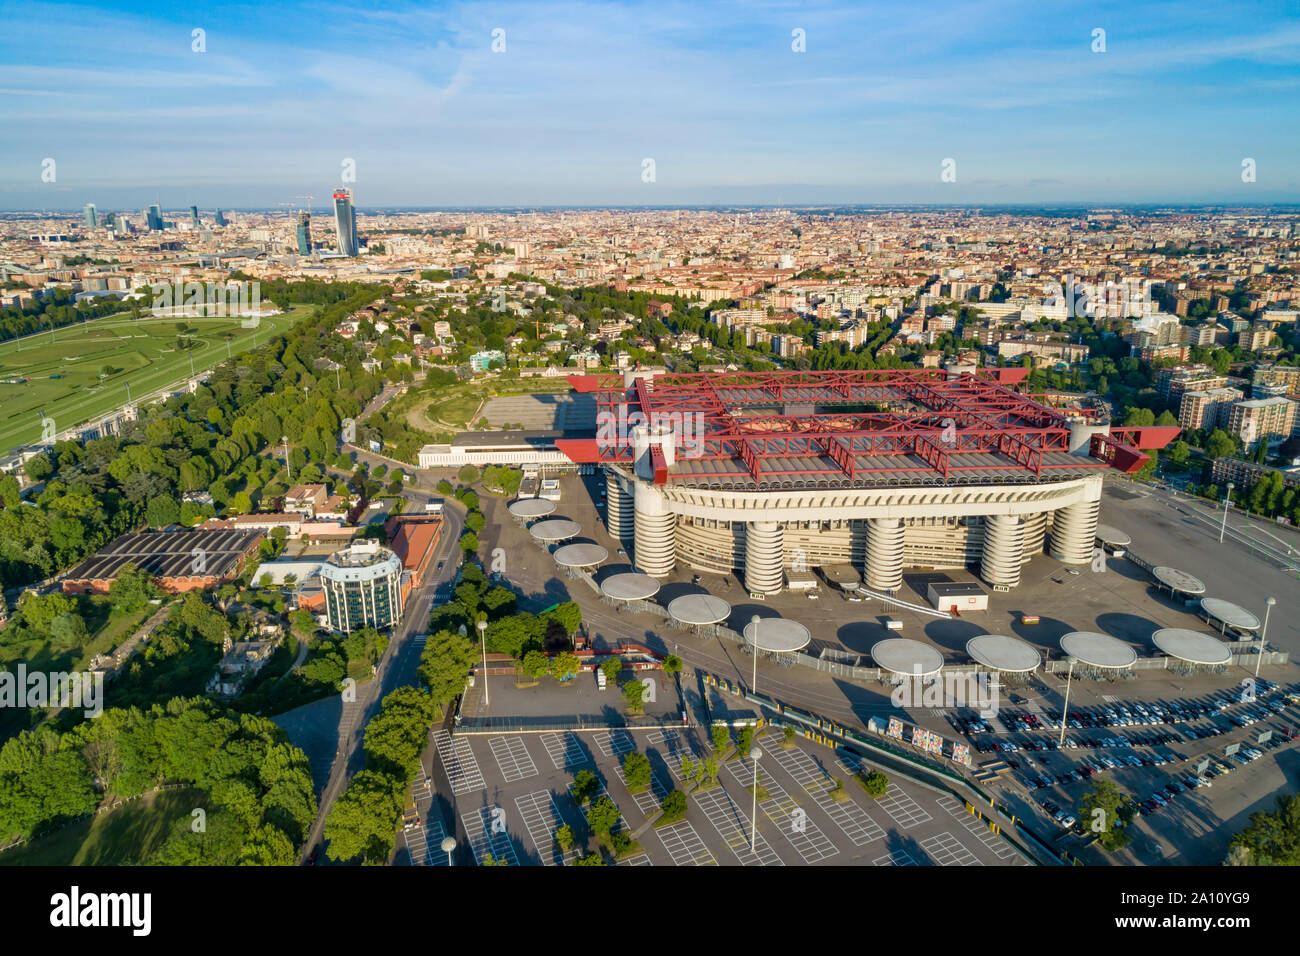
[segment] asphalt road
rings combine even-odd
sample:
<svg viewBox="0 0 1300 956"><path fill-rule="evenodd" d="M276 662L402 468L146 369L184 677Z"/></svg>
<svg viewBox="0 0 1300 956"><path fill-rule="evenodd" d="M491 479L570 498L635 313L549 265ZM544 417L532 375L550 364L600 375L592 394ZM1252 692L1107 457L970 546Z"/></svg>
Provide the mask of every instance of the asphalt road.
<svg viewBox="0 0 1300 956"><path fill-rule="evenodd" d="M414 591L408 601L400 625L394 633L377 668L377 677L357 686L357 703L360 716L339 740L339 747L329 777L320 797L318 813L299 857L304 861L315 849L324 849L323 826L334 801L344 789L348 780L365 765L365 755L361 746L366 724L378 711L383 697L400 686L418 686L419 648L414 639L416 635L426 633L434 599L439 587L451 581L459 565L454 559L463 526L464 514L451 502L443 511L444 528L434 561L442 561L442 570L431 574L422 586ZM422 513L429 494L408 490L403 494L411 503L412 513Z"/></svg>

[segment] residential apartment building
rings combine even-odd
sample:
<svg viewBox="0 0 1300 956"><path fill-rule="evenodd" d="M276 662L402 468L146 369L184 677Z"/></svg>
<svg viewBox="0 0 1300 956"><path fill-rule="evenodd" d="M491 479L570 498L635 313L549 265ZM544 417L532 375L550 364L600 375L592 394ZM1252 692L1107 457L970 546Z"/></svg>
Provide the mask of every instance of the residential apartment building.
<svg viewBox="0 0 1300 956"><path fill-rule="evenodd" d="M1191 390L1183 392L1180 398L1178 417L1180 426L1185 430L1222 428L1227 424L1229 411L1233 403L1242 399L1242 392L1234 388L1222 387Z"/></svg>
<svg viewBox="0 0 1300 956"><path fill-rule="evenodd" d="M1288 438L1295 432L1297 402L1285 398L1275 397L1234 402L1229 412L1228 429L1242 438L1248 445L1258 440L1275 440Z"/></svg>

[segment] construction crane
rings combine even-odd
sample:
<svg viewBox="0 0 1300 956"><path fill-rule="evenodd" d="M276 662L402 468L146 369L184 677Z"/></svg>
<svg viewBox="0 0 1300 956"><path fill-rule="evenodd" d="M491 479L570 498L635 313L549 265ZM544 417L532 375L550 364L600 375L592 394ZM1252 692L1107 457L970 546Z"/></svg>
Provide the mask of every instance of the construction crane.
<svg viewBox="0 0 1300 956"><path fill-rule="evenodd" d="M315 199L316 197L312 195L299 195L291 198L298 199L307 199L307 207L308 215L310 218L311 212L311 201Z"/></svg>

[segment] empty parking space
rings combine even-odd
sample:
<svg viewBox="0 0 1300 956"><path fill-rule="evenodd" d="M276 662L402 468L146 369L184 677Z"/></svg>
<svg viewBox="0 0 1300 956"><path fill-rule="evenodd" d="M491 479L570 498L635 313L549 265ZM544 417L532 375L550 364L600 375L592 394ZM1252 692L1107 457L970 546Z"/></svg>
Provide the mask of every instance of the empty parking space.
<svg viewBox="0 0 1300 956"><path fill-rule="evenodd" d="M563 865L577 854L575 849L563 854L554 840L554 834L564 824L550 791L542 790L522 795L516 798L515 802L537 854L543 865Z"/></svg>
<svg viewBox="0 0 1300 956"><path fill-rule="evenodd" d="M462 738L454 738L444 730L437 730L433 736L445 771L451 784L453 793L457 795L486 788L486 783L481 773L475 756L468 741Z"/></svg>
<svg viewBox="0 0 1300 956"><path fill-rule="evenodd" d="M750 820L720 785L693 795L696 803L717 832L743 865L782 866L783 862L762 834L758 834L753 847L750 846Z"/></svg>
<svg viewBox="0 0 1300 956"><path fill-rule="evenodd" d="M1024 862L1018 853L1005 841L991 831L985 822L968 810L964 804L949 796L938 797L936 802L958 821L960 825L973 835L982 843L1001 861L1006 861L1013 864L1020 864Z"/></svg>
<svg viewBox="0 0 1300 956"><path fill-rule="evenodd" d="M497 807L483 807L461 813L461 818L476 861L480 866L489 855L498 863L505 863L509 865L518 865L518 859L508 833L504 825L504 810Z"/></svg>
<svg viewBox="0 0 1300 956"><path fill-rule="evenodd" d="M917 861L905 850L901 849L896 849L892 853L875 858L872 863L877 866L913 866L918 865Z"/></svg>
<svg viewBox="0 0 1300 956"><path fill-rule="evenodd" d="M516 737L494 737L489 740L491 750L505 781L512 782L538 775L538 771L529 754L522 738Z"/></svg>
<svg viewBox="0 0 1300 956"><path fill-rule="evenodd" d="M584 766L593 766L590 757L581 745L576 734L567 731L562 733L547 733L540 736L541 741L555 769L560 770L571 770Z"/></svg>
<svg viewBox="0 0 1300 956"><path fill-rule="evenodd" d="M659 828L652 831L657 835L667 850L674 865L683 866L717 865L716 859L690 822L683 821Z"/></svg>
<svg viewBox="0 0 1300 956"><path fill-rule="evenodd" d="M908 829L933 820L932 816L911 797L903 791L894 783L890 783L885 795L876 803L903 829Z"/></svg>
<svg viewBox="0 0 1300 956"><path fill-rule="evenodd" d="M633 794L628 790L640 812L648 818L658 814L663 800L669 789L663 782L658 775L652 773L650 786L641 792ZM626 788L627 784L626 778L621 766L615 768L615 772Z"/></svg>
<svg viewBox="0 0 1300 956"><path fill-rule="evenodd" d="M778 764L795 779L855 847L861 847L886 835L884 829L852 798L835 799L829 791L833 779L808 754L797 748L787 750L777 747L772 750L772 755Z"/></svg>
<svg viewBox="0 0 1300 956"><path fill-rule="evenodd" d="M807 864L813 864L838 854L838 850L820 828L774 778L768 769L759 767L760 792L765 791L767 796L759 800L758 805L765 815L789 841ZM754 778L752 762L740 761L728 765L728 771L746 791L753 785Z"/></svg>
<svg viewBox="0 0 1300 956"><path fill-rule="evenodd" d="M605 757L616 757L636 749L634 739L628 731L600 732L593 734L593 741Z"/></svg>
<svg viewBox="0 0 1300 956"><path fill-rule="evenodd" d="M652 866L653 864L648 855L644 853L641 853L623 860L618 861L616 865L623 866Z"/></svg>
<svg viewBox="0 0 1300 956"><path fill-rule="evenodd" d="M920 845L926 852L934 863L941 866L960 866L983 865L979 859L955 837L951 833L945 832L920 841Z"/></svg>

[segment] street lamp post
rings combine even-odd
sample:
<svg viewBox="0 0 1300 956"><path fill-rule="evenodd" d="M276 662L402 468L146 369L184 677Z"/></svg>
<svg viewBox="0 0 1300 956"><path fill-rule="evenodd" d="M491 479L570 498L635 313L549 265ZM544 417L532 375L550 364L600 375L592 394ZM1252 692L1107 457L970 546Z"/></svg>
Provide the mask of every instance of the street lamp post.
<svg viewBox="0 0 1300 956"><path fill-rule="evenodd" d="M754 615L751 619L752 633L751 642L752 664L752 676L750 688L752 693L756 693L756 671L758 648L757 636L760 619L758 615Z"/></svg>
<svg viewBox="0 0 1300 956"><path fill-rule="evenodd" d="M1224 500L1224 510L1221 527L1219 543L1223 544L1226 528L1226 520L1231 501L1231 492L1234 486L1232 482L1228 482L1226 488L1226 492Z"/></svg>
<svg viewBox="0 0 1300 956"><path fill-rule="evenodd" d="M1266 645L1266 638L1269 616L1271 609L1277 602L1275 597L1269 596L1266 600L1266 612L1261 634L1255 676L1259 676L1262 658Z"/></svg>
<svg viewBox="0 0 1300 956"><path fill-rule="evenodd" d="M753 779L751 821L751 852L756 852L756 835L757 815L756 811L757 799L757 792L759 784L758 762L763 753L759 747L753 746L748 755L753 762Z"/></svg>
<svg viewBox="0 0 1300 956"><path fill-rule="evenodd" d="M487 624L486 620L480 619L477 624L481 639L483 663L483 684L485 699L485 708L490 706L490 698L488 682L486 654L485 635Z"/></svg>
<svg viewBox="0 0 1300 956"><path fill-rule="evenodd" d="M454 866L452 854L457 845L455 838L451 836L446 836L441 842L441 849L447 854L448 866Z"/></svg>
<svg viewBox="0 0 1300 956"><path fill-rule="evenodd" d="M1069 660L1069 665L1067 673L1067 684L1064 701L1061 722L1061 731L1058 743L1058 748L1064 747L1065 733L1067 725L1068 711L1068 706L1072 677L1072 673L1075 662L1075 660L1072 656Z"/></svg>

